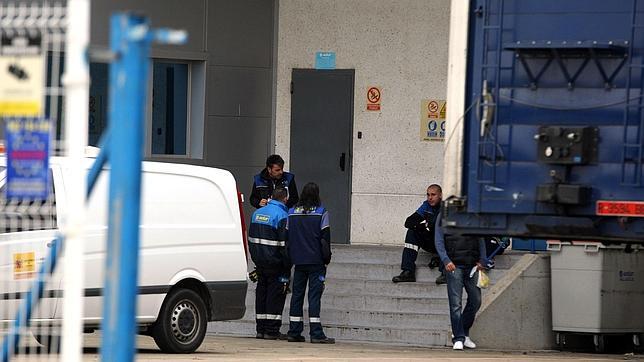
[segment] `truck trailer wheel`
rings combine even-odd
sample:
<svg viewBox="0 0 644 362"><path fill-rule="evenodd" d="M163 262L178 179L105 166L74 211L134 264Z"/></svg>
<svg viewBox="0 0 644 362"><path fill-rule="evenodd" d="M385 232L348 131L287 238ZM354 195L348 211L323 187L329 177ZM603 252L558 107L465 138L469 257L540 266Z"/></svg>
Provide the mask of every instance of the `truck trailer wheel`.
<svg viewBox="0 0 644 362"><path fill-rule="evenodd" d="M206 307L204 302L200 296L195 292L189 289L179 289L172 292L166 297L154 326L152 335L157 345L163 352L170 353L192 353L200 346L205 336L207 325Z"/></svg>

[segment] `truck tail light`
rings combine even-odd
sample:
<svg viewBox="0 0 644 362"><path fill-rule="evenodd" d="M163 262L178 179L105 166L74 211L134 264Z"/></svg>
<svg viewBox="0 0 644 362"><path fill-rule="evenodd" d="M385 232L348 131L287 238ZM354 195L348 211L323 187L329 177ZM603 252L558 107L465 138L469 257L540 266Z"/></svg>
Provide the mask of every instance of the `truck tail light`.
<svg viewBox="0 0 644 362"><path fill-rule="evenodd" d="M604 216L614 216L637 217L644 217L644 202L640 201L623 201L601 200L596 201L596 214Z"/></svg>

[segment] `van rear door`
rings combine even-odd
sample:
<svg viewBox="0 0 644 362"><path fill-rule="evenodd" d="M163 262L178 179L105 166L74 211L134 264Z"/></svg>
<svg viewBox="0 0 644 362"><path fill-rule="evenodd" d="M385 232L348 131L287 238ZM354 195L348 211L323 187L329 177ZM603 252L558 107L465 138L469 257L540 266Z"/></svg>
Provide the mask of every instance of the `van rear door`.
<svg viewBox="0 0 644 362"><path fill-rule="evenodd" d="M57 206L56 202L57 192L56 187L60 180L52 175L59 173L50 169L50 177L55 181L50 184L49 198L44 202L38 201L34 202L13 200L6 200L6 171L0 172L0 276L1 280L0 295L0 320L5 321L14 319L18 309L26 293L31 287L43 262L48 254L57 230ZM60 290L60 276L49 276L44 295L33 315L32 322L36 322L54 317L56 298Z"/></svg>

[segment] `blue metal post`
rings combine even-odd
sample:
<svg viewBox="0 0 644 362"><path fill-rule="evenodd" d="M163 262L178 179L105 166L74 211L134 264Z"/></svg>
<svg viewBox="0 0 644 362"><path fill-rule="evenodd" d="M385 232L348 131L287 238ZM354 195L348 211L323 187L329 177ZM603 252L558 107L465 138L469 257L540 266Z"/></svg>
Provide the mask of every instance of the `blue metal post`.
<svg viewBox="0 0 644 362"><path fill-rule="evenodd" d="M128 14L116 14L111 17L111 49L114 54L118 54L117 60L111 64L109 78L110 84L109 99L110 143L108 157L111 165L109 195L109 210L103 329L103 342L101 348L102 361L132 361L135 353L135 328L138 264L141 175L141 166L143 147L143 126L145 110L146 87L149 65L149 51L151 39L148 35L149 30L146 18Z"/></svg>

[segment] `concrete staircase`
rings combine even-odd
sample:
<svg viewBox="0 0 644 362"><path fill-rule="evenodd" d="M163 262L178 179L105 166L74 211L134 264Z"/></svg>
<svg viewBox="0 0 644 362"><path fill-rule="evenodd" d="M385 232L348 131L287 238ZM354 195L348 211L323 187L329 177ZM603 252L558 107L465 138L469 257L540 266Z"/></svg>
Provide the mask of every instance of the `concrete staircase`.
<svg viewBox="0 0 644 362"><path fill-rule="evenodd" d="M446 289L445 285L438 286L434 283L439 271L428 269L429 257L427 253L421 252L417 261L416 283L391 283L391 277L399 274L402 247L354 245L333 245L333 260L328 269L326 287L322 299L321 319L326 334L339 340L363 341L422 346L440 346L451 345L449 315ZM255 315L254 310L255 284L250 283L246 301L247 311L243 319L229 322L213 322L209 324L208 332L212 334L255 336ZM498 256L496 260L496 268L489 273L492 285L524 254L510 252L505 255ZM284 309L282 332L287 332L288 326L289 295ZM308 336L308 325L305 324L304 336ZM305 302L305 321L307 318L307 307Z"/></svg>

